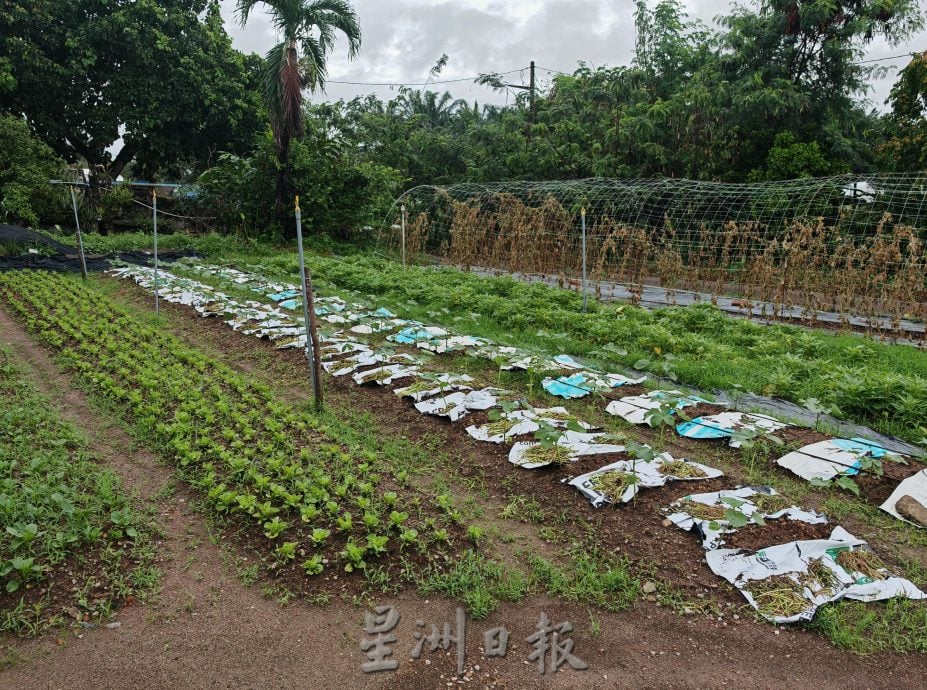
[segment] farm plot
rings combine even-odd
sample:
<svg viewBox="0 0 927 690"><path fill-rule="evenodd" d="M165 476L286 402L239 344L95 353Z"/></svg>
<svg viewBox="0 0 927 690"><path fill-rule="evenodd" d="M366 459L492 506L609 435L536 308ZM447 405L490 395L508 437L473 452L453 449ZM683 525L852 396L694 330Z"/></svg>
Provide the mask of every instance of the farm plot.
<svg viewBox="0 0 927 690"><path fill-rule="evenodd" d="M99 293L71 278L45 273L8 273L0 277L0 293L32 332L60 352L64 362L98 395L124 410L136 433L171 457L185 481L201 491L217 516L226 518L235 536L259 556L266 570L295 591L317 590L331 584L329 570L362 570L380 561L397 570L406 561L425 565L448 556L451 539L465 531L452 517L453 503L447 499L444 509L434 505L434 497L418 493L412 480L414 468L397 466L375 448L361 447L337 419L315 416L277 399L268 388L245 378L114 305Z"/></svg>
<svg viewBox="0 0 927 690"><path fill-rule="evenodd" d="M397 331L399 337L405 339L407 344L434 344L438 342L446 342L450 339L449 334L421 324L410 324L385 310L379 309L375 312L368 310L364 311L360 305L346 306L343 302L335 314L331 314L328 306L323 306L323 318L327 315L338 316L333 322L349 331L353 335L371 335L377 332ZM452 421L456 418L451 412L457 410L457 418L464 417L472 412L472 408L468 408L467 399L472 393L464 380L451 378L455 375L447 373L435 375L430 379L420 371L416 370L408 373L409 378L416 377L420 378L420 384L407 385L397 390L397 393L419 396L423 395L427 399L429 392L440 404L435 409L447 415ZM331 356L349 355L347 359L333 359L333 368L335 373L351 374L363 365L375 367L367 371L382 373L383 363L388 362L391 355L380 353L381 359L367 347L355 341L346 341L343 337L339 341L340 346L329 352ZM541 417L545 411L538 411L540 414L530 410L503 410L503 411L499 416L499 421L485 427L481 435L486 437L485 440L492 440L493 432L501 433L504 441L507 432L519 425L534 423L535 427L539 426L531 416ZM224 275L240 286L252 285L258 291L270 289L278 290L279 286L269 284L258 277L252 276L250 280L245 273L223 269L214 269L204 268L203 271L217 275ZM530 466L553 465L563 465L571 459L570 450L564 449L563 453L550 452L550 457L540 462L529 463ZM640 468L645 471L645 475L637 475L633 472L623 472L628 478L622 488L627 489L639 482L644 486L648 461L641 457ZM513 368L512 364L523 361L522 353L514 352L507 352L501 363L503 367ZM751 448L755 447L756 434L748 434L739 434L737 445L746 445ZM918 590L908 582L909 588L895 589L893 593L916 597L922 596ZM893 594L876 586L866 595L869 599ZM379 380L374 376L369 379L363 377L354 380L359 384L376 382L388 385L387 377ZM847 533L845 538L840 538L847 543L846 548L853 548L861 543ZM378 319L381 325L389 321L388 327L376 329L370 326L371 319ZM145 272L135 270L135 277L146 285ZM671 424L675 423L668 411L657 409L658 414L669 419ZM493 346L489 343L471 342L469 346L483 348ZM694 469L707 477L711 468L700 468L694 464ZM568 359L552 358L558 364L576 364ZM499 429L499 422L507 421L514 423L505 429ZM624 448L614 446L606 452L617 453L623 452ZM698 424L699 416L685 423L691 428L692 424ZM632 469L637 462L629 457L628 468ZM282 298L293 299L285 291L277 295ZM555 449L564 445L556 441L549 447ZM853 582L853 575L847 572L842 576ZM639 448L637 454L646 454L649 449ZM675 471L680 472L686 466L684 462L678 463L680 467ZM210 292L209 288L200 285L199 289L206 293ZM212 298L204 298L193 301L211 302ZM758 514L755 519L758 525L763 525ZM747 515L746 523L753 517L752 513ZM186 284L184 289L196 287L191 284ZM693 473L687 470L688 478L693 478ZM284 329L289 327L285 323L278 326ZM712 428L716 431L721 427L715 424ZM721 434L721 437L729 437L733 434ZM675 462L670 456L665 462ZM770 616L776 619L783 618L782 616ZM334 342L335 338L329 337L329 342ZM773 531L769 539L775 539ZM503 392L494 390L494 395ZM354 358L353 364L347 360ZM717 410L707 410L707 412L717 412ZM472 426L470 435L474 435ZM793 506L796 512L801 510ZM553 426L548 419L548 426ZM754 600L749 600L759 607ZM512 451L518 447L517 442ZM520 412L522 416L514 416ZM390 339L397 340L393 335ZM570 432L562 435L567 437ZM581 423L581 419L574 422ZM231 322L235 323L234 316ZM830 541L834 541L833 535ZM720 569L716 573L721 574ZM449 393L450 388L454 391ZM269 337L274 337L271 333Z"/></svg>
<svg viewBox="0 0 927 690"><path fill-rule="evenodd" d="M0 628L22 635L35 634L62 620L86 623L103 618L128 598L141 595L155 584L158 574L152 563L153 550L148 519L135 508L117 477L97 464L85 438L56 415L47 402L29 385L7 351L0 349L0 518L6 530L0 535Z"/></svg>

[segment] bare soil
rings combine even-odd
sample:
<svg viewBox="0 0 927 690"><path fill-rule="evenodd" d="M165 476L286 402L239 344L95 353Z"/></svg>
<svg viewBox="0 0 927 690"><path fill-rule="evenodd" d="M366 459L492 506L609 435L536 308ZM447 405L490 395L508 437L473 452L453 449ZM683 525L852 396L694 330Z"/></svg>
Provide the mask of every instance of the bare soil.
<svg viewBox="0 0 927 690"><path fill-rule="evenodd" d="M237 556L214 545L194 500L155 457L96 409L23 330L0 309L0 337L31 370L31 377L67 418L89 435L95 450L155 512L164 533L159 545L163 581L152 600L125 606L116 617L119 627L69 630L28 642L3 637L9 667L0 674L0 687L35 688L176 687L180 688L355 687L414 688L448 687L455 667L454 651L426 653L414 663L409 658L418 621L440 624L453 619L455 603L406 592L374 602L395 605L403 615L395 632L398 672L364 675L359 666L365 659L359 648L365 605L337 599L322 609L296 599L284 608L260 593L260 585L244 587L227 562ZM471 686L516 688L711 687L922 687L927 667L926 657L883 655L857 658L835 649L819 635L757 623L740 608L727 607L723 615L679 616L655 604L641 602L630 611L612 615L536 595L517 605L504 605L484 621L470 621L467 636L467 668ZM422 417L387 390L362 387L325 377L330 398L370 412L383 427L417 440L429 435L443 439L442 449L461 458L460 474L484 474L494 500L503 499L513 476L519 489L537 498L546 511L563 510L596 526L605 546L636 559L680 564L673 581L694 580L692 596L717 589L717 579L703 566L692 568L701 550L689 535L659 526L659 507L693 490L695 482L672 484L664 490L642 492L633 509L592 509L558 481L582 468L580 463L531 476L506 462L503 449L473 442L444 420ZM303 384L305 363L300 353L288 353L279 369L253 339L233 334L216 321L196 319L167 304L164 310L195 341L221 352L240 369L276 378L286 390ZM562 670L542 677L528 660L527 638L543 610L553 622L573 622L574 653L589 664L589 671ZM507 658L486 659L481 655L482 631L502 624L512 632ZM698 490L721 488L713 482L697 482Z"/></svg>
<svg viewBox="0 0 927 690"><path fill-rule="evenodd" d="M752 551L756 551L773 545L805 540L828 539L835 526L829 523L821 524L809 524L801 521L788 519L784 517L776 520L767 520L764 526L753 524L747 525L724 537L725 548L740 548Z"/></svg>

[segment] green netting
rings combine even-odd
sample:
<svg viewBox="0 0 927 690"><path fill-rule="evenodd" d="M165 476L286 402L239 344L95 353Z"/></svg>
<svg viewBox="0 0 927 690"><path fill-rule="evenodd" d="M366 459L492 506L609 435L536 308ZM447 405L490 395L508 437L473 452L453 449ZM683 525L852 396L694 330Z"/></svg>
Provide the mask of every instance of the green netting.
<svg viewBox="0 0 927 690"><path fill-rule="evenodd" d="M397 200L380 237L381 246L399 255L402 244L402 208L406 208L405 253L410 260L430 259L472 269L491 269L552 277L566 283L579 276L583 265L581 209L585 209L587 266L591 284L598 290L610 282L626 285L633 299L650 287L663 289L671 302L679 291L701 292L701 297L734 296L772 305L771 314L832 312L844 316L881 317L894 324L927 318L927 255L924 244L927 222L927 173L905 174L850 175L748 184L738 184L666 179L634 180L595 179L415 187Z"/></svg>

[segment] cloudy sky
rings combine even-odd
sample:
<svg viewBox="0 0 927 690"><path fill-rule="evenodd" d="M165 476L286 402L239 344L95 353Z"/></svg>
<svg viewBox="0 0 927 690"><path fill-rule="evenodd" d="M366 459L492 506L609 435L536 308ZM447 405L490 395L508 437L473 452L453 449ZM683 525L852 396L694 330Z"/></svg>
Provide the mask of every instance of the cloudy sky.
<svg viewBox="0 0 927 690"><path fill-rule="evenodd" d="M340 84L334 82L426 82L431 65L445 52L450 60L438 79L443 80L471 77L479 73L516 71L505 78L514 83L527 83L526 67L532 58L540 68L537 75L542 84L549 76L548 70L572 71L580 60L594 66L627 64L632 57L634 36L632 0L389 0L354 0L364 36L361 54L354 62L347 60L343 45L331 55L327 91L313 98L332 100L374 93L386 99L395 93L396 87ZM255 12L243 30L234 19L235 0L221 0L226 24L238 50L264 54L276 37L263 12ZM433 87L451 91L457 98L502 103L511 96L474 85L470 80ZM683 0L689 15L713 27L715 16L729 12L730 0ZM867 58L879 58L927 49L927 29L903 45L892 47L882 41L875 41L867 47ZM886 77L874 81L868 98L880 110L899 68L907 63L904 59L879 63L890 68Z"/></svg>

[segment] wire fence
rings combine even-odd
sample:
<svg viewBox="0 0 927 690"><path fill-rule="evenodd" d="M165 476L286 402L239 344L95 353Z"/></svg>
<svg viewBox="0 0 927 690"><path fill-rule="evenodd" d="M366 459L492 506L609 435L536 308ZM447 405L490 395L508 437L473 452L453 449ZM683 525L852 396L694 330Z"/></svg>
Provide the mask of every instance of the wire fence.
<svg viewBox="0 0 927 690"><path fill-rule="evenodd" d="M927 312L927 173L852 175L747 184L665 179L638 180L590 179L571 181L521 182L414 187L397 200L378 239L383 248L414 260L434 260L472 270L508 272L573 286L587 274L590 288L597 296L681 304L704 299L769 318L820 320L857 328L901 332L922 340Z"/></svg>

